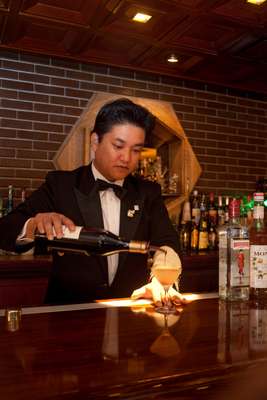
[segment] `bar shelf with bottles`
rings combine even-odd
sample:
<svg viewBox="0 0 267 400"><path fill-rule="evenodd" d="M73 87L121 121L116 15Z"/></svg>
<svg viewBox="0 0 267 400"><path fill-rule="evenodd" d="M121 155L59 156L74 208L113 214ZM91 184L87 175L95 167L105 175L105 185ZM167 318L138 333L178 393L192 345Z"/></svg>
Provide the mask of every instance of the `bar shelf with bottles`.
<svg viewBox="0 0 267 400"><path fill-rule="evenodd" d="M157 150L153 148L146 148L142 151L141 155L137 170L135 171L135 175L147 180L159 183L161 187L163 197L176 197L180 195L181 191L179 177L177 172L172 173L166 165L162 160L162 156L158 154Z"/></svg>
<svg viewBox="0 0 267 400"><path fill-rule="evenodd" d="M177 228L181 253L201 253L213 250L214 251L218 251L218 229L229 221L229 200L234 197L240 199L240 208L241 220L243 224L248 225L252 222L253 216L253 199L252 195L241 195L237 196L229 195L222 196L222 195L215 196L212 191L208 194L204 193L198 194L198 190L194 190L188 200L184 202L180 218L180 222Z"/></svg>

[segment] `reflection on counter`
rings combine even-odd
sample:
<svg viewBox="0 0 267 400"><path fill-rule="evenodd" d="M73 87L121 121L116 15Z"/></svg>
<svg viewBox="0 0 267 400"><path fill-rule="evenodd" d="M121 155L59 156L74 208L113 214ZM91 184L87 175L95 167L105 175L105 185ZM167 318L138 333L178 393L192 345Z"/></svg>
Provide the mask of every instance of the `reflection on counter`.
<svg viewBox="0 0 267 400"><path fill-rule="evenodd" d="M218 361L221 363L233 363L266 357L267 355L267 304L260 304L245 302L228 302L221 300L219 302L218 325Z"/></svg>

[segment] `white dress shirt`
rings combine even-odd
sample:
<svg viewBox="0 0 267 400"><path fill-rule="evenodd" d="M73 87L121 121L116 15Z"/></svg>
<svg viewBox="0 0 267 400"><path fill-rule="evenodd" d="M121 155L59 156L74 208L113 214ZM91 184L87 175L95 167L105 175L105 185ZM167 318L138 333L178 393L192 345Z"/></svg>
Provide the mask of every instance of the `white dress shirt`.
<svg viewBox="0 0 267 400"><path fill-rule="evenodd" d="M100 192L99 191L101 204L103 220L105 229L115 234L115 235L119 235L120 219L120 215L121 201L115 194L112 188L108 189ZM108 273L109 285L111 285L117 271L119 258L119 254L115 254L113 255L107 256L108 268ZM120 180L113 182L108 181L95 167L93 162L92 164L92 172L95 179L100 179L110 183L116 184L122 187L124 180Z"/></svg>

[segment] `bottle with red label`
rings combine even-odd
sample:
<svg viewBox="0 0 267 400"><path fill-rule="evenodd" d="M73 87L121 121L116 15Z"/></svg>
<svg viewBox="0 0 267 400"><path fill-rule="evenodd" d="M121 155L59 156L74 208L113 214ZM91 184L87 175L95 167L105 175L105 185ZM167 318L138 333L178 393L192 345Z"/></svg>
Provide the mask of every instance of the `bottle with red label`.
<svg viewBox="0 0 267 400"><path fill-rule="evenodd" d="M219 296L220 298L232 301L237 300L249 300L249 290L250 270L249 266L250 262L249 257L249 243L248 228L240 223L240 200L234 198L230 200L229 209L229 223L219 228L218 232L219 234Z"/></svg>

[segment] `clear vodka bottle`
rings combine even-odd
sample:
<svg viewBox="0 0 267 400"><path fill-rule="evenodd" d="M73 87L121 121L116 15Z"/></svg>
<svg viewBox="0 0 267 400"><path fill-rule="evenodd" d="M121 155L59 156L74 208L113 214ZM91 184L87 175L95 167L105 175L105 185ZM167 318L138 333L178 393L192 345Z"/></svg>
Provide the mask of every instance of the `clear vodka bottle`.
<svg viewBox="0 0 267 400"><path fill-rule="evenodd" d="M248 228L240 223L240 201L234 198L233 198L229 205L229 223L219 228L218 232L219 236L219 298L232 301L237 300L249 300L249 282L250 278L249 257L249 241Z"/></svg>

